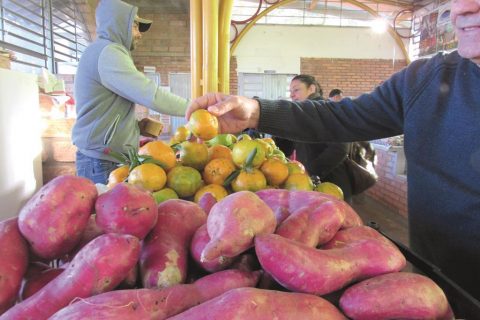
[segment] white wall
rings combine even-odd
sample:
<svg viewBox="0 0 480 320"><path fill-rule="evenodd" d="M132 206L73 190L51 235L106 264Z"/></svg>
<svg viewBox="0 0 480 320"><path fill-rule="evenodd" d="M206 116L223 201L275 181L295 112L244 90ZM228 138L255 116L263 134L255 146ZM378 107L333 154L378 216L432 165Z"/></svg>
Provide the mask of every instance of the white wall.
<svg viewBox="0 0 480 320"><path fill-rule="evenodd" d="M401 50L388 32L381 34L373 33L370 28L330 27L306 26L262 25L255 25L240 41L233 55L237 57L238 72L262 73L266 70L274 70L278 73L300 73L300 57L333 58L362 59L405 59Z"/></svg>
<svg viewBox="0 0 480 320"><path fill-rule="evenodd" d="M0 68L0 205L0 220L16 216L21 208L42 185L41 138L39 99L37 77L32 74L27 74Z"/></svg>

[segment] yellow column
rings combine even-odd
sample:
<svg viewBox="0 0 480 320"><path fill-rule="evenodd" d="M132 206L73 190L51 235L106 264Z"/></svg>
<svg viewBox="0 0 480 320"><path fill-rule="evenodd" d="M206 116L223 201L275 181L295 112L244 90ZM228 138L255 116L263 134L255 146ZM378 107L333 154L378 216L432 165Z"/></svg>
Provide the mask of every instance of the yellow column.
<svg viewBox="0 0 480 320"><path fill-rule="evenodd" d="M202 0L190 0L190 37L191 69L191 95L192 99L200 96L203 94L202 87L202 62L203 56L202 33Z"/></svg>
<svg viewBox="0 0 480 320"><path fill-rule="evenodd" d="M219 91L225 93L229 94L229 89L230 81L229 83L230 73L230 30L231 18L233 6L233 0L222 0L220 4L220 10L219 14L220 18L219 23L219 40L218 67L219 71L218 75L219 79L219 83L218 87Z"/></svg>
<svg viewBox="0 0 480 320"><path fill-rule="evenodd" d="M210 92L218 92L218 32L219 10L219 0L203 0L202 6L203 16L203 94Z"/></svg>

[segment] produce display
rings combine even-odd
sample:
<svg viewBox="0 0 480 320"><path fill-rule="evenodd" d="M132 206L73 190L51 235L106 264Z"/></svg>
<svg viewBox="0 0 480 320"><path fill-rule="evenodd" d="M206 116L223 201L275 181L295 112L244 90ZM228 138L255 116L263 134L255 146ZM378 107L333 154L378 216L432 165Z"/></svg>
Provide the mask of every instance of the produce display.
<svg viewBox="0 0 480 320"><path fill-rule="evenodd" d="M88 179L66 175L57 177L43 186L20 210L18 217L0 222L0 319L33 319L263 319L455 319L442 288L425 276L405 271L406 259L395 245L377 231L364 225L358 214L344 201L337 187L311 178L301 163L287 159L270 138L252 139L247 135L218 134L218 120L204 110L193 115L188 125L179 128L169 143L156 141L145 143L137 153L132 149L127 155L105 150L121 163L111 174L107 185L95 185Z"/></svg>

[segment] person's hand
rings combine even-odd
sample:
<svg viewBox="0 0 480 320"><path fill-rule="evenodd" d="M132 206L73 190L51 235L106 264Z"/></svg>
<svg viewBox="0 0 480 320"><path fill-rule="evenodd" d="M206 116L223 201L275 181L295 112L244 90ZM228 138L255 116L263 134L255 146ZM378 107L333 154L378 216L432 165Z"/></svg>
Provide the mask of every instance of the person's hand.
<svg viewBox="0 0 480 320"><path fill-rule="evenodd" d="M209 93L192 101L186 112L186 119L189 120L190 116L194 111L202 108L207 110L218 118L220 133L237 133L242 131L247 128L256 128L258 125L260 110L259 104L257 100L239 96L220 94L222 93Z"/></svg>

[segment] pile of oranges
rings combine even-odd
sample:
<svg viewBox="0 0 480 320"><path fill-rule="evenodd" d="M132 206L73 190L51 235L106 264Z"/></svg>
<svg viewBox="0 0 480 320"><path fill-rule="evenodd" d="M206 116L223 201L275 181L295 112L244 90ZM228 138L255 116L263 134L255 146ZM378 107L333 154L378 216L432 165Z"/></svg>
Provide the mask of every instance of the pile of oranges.
<svg viewBox="0 0 480 320"><path fill-rule="evenodd" d="M177 129L169 143L158 140L147 143L139 149L137 166L127 165L121 166L111 173L108 182L109 187L123 181L140 186L152 192L157 202L172 198L179 198L192 200L196 202L207 192L212 194L218 201L233 192L248 190L253 192L267 188L282 188L292 190L304 190L311 191L316 188L301 162L288 160L281 150L277 148L273 139L269 138L253 139L244 133L237 136L230 134L219 134L218 122L216 117L204 110L197 110L192 115L188 124Z"/></svg>

